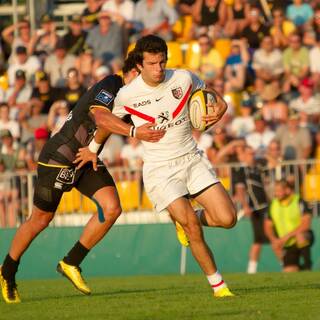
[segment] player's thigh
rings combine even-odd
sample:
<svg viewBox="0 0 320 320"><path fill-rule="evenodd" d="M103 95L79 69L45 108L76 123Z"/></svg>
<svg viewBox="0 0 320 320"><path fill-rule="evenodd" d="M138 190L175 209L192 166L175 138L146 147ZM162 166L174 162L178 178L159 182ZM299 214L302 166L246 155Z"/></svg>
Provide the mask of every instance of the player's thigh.
<svg viewBox="0 0 320 320"><path fill-rule="evenodd" d="M182 172L181 169L181 165L174 166L170 166L166 163L161 165L156 166L150 165L145 165L143 169L143 174L144 186L147 193L156 210L160 212L165 209L176 200L188 194L188 190L186 184L181 177Z"/></svg>
<svg viewBox="0 0 320 320"><path fill-rule="evenodd" d="M199 204L203 206L211 218L219 221L219 220L229 222L229 224L234 224L236 215L236 211L232 201L229 195L220 182L216 183L216 184L212 185L207 188L202 192L195 197L195 199Z"/></svg>
<svg viewBox="0 0 320 320"><path fill-rule="evenodd" d="M98 171L95 171L90 167L85 170L79 179L76 184L76 188L83 194L88 197L96 200L102 208L114 209L120 206L120 202L119 198L114 181L112 177L104 165L98 166Z"/></svg>
<svg viewBox="0 0 320 320"><path fill-rule="evenodd" d="M60 202L61 198L64 192L58 188L56 188L62 184L57 185L57 178L61 169L62 168L47 167L39 165L37 178L35 184L33 202L36 209L33 209L33 212L38 215L45 213L54 214Z"/></svg>

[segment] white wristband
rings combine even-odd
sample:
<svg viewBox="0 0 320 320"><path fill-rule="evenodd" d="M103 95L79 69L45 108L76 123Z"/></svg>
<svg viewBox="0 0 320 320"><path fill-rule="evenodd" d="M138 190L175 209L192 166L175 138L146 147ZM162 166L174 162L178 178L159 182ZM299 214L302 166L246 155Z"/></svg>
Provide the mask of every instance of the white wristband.
<svg viewBox="0 0 320 320"><path fill-rule="evenodd" d="M95 153L97 153L101 145L101 144L96 143L94 139L95 138L93 138L88 146L90 152Z"/></svg>

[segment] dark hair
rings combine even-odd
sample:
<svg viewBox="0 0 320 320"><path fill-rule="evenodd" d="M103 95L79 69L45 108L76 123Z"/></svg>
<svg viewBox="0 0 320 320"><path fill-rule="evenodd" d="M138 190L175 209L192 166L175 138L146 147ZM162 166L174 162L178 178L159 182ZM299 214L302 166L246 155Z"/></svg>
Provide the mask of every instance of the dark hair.
<svg viewBox="0 0 320 320"><path fill-rule="evenodd" d="M284 188L288 188L292 190L294 190L294 181L289 181L283 178L282 179L276 180L275 184L281 184Z"/></svg>
<svg viewBox="0 0 320 320"><path fill-rule="evenodd" d="M131 51L128 55L129 56L125 59L124 64L122 70L123 74L125 74L132 70L132 69L136 68L136 55L135 51Z"/></svg>
<svg viewBox="0 0 320 320"><path fill-rule="evenodd" d="M142 64L143 60L143 54L144 52L153 53L164 53L167 60L167 52L168 50L166 42L161 38L157 36L153 35L148 35L139 39L137 42L134 50L136 55L136 63L138 64Z"/></svg>

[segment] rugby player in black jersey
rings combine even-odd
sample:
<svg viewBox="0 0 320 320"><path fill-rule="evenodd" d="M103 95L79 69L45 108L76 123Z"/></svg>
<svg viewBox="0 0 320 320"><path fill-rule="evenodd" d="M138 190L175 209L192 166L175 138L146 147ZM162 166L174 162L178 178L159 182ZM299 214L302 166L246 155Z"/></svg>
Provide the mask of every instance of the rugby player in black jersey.
<svg viewBox="0 0 320 320"><path fill-rule="evenodd" d="M88 253L105 235L117 219L121 213L121 208L116 188L113 179L102 162L94 163L86 163L81 169L77 169L76 156L78 149L88 146L95 136L93 147L95 152L100 150L109 133L105 128L104 122L106 118L113 122L111 126L114 133L130 136L135 136L139 139L151 142L157 142L166 132L159 130L152 130L153 125L149 124L136 128L112 115L113 101L119 89L126 83L132 80L137 74L133 55L128 56L123 71L123 79L117 75L108 76L89 89L80 99L69 115L64 125L58 133L48 140L39 157L38 168L38 177L35 185L34 196L34 204L32 214L29 219L20 226L14 237L9 251L0 269L0 281L4 300L8 303L19 303L20 299L16 284L15 277L21 257L38 234L47 227L52 219L64 192L69 191L75 186L82 194L94 199L98 206L100 215L94 214L84 228L79 240L64 258L58 263L57 271L69 279L78 290L85 294L90 294L91 292L81 275L80 264ZM107 117L103 116L106 112L111 115Z"/></svg>

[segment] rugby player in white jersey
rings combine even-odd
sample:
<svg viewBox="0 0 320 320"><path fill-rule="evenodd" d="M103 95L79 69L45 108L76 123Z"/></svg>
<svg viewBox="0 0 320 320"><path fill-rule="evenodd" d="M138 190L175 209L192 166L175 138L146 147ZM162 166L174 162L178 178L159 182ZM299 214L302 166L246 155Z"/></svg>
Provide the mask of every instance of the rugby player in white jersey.
<svg viewBox="0 0 320 320"><path fill-rule="evenodd" d="M138 40L134 52L140 75L129 84L120 89L116 97L112 113L121 118L129 114L135 126L130 128L130 135L134 135L135 127L148 123L153 123L156 129L166 129L166 134L157 143L142 142L144 147L144 155L143 178L146 191L158 212L167 209L172 219L181 225L188 239L192 254L205 274L213 290L215 297L226 297L233 296L217 269L212 253L205 241L201 225L216 227L231 228L236 224L236 213L232 201L217 177L210 163L202 155L192 137L192 130L189 118L187 103L192 92L199 88L204 88L205 84L193 74L185 70L171 70L165 68L167 59L167 47L165 41L153 35L149 35ZM129 129L114 119L110 121L111 114L105 113L100 117L109 131L127 135ZM218 102L214 106L214 113L206 118L207 123L215 123L220 119L226 110L226 103L218 95ZM205 210L194 211L187 197L193 197Z"/></svg>

